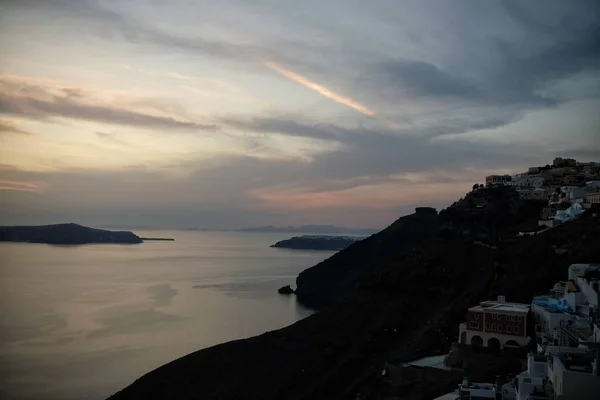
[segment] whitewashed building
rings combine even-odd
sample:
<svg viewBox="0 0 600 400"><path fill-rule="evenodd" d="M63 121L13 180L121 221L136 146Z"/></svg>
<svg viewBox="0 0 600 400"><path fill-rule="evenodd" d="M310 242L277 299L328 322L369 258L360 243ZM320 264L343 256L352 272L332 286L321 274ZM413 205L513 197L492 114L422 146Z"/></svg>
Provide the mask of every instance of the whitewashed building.
<svg viewBox="0 0 600 400"><path fill-rule="evenodd" d="M573 203L570 207L564 210L556 210L556 214L554 219L562 223L576 219L578 217L585 211L583 205L580 203Z"/></svg>
<svg viewBox="0 0 600 400"><path fill-rule="evenodd" d="M512 181L509 183L513 186L521 188L540 188L544 186L545 180L542 176L538 175L521 174L513 177Z"/></svg>
<svg viewBox="0 0 600 400"><path fill-rule="evenodd" d="M516 395L516 400L551 399L578 400L597 400L600 393L600 355L598 349L580 348L548 347L546 354L529 354L527 362L527 370L517 376L514 383Z"/></svg>

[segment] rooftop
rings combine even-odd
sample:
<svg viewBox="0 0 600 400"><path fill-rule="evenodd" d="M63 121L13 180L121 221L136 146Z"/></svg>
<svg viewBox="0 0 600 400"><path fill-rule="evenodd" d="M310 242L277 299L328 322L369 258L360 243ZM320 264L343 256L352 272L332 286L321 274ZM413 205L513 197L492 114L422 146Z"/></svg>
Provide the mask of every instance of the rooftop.
<svg viewBox="0 0 600 400"><path fill-rule="evenodd" d="M505 312L522 314L526 314L529 312L530 306L529 304L492 301L485 301L476 306L472 307L468 310L475 311L490 311Z"/></svg>

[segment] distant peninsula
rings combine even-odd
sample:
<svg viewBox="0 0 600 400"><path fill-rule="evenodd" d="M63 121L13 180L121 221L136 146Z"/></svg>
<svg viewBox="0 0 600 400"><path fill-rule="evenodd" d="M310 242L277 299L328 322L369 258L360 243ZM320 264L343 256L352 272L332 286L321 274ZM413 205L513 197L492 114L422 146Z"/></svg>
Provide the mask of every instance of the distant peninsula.
<svg viewBox="0 0 600 400"><path fill-rule="evenodd" d="M58 245L102 244L134 244L143 243L142 239L130 231L112 231L87 227L73 223L37 226L0 226L0 242L16 242L39 243Z"/></svg>
<svg viewBox="0 0 600 400"><path fill-rule="evenodd" d="M337 251L342 250L356 242L363 239L363 237L341 236L311 235L303 235L280 241L270 246L276 248L283 248L307 250L332 250Z"/></svg>
<svg viewBox="0 0 600 400"><path fill-rule="evenodd" d="M284 227L270 226L254 227L239 229L235 231L242 232L262 232L285 233L302 233L325 234L345 234L368 235L376 233L380 231L380 229L372 228L351 228L328 225L303 225L299 226L290 226Z"/></svg>

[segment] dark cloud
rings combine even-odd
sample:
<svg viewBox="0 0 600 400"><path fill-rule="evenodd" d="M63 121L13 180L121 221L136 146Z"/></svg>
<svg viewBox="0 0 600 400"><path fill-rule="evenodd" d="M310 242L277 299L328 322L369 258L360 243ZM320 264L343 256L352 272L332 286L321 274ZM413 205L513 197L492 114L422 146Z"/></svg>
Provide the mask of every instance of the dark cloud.
<svg viewBox="0 0 600 400"><path fill-rule="evenodd" d="M381 71L376 75L380 74L382 79L390 84L399 86L410 90L409 95L413 95L462 97L473 98L481 95L480 90L474 85L465 80L441 70L436 66L429 63L409 60L391 60L381 64Z"/></svg>
<svg viewBox="0 0 600 400"><path fill-rule="evenodd" d="M539 92L559 80L586 70L598 70L600 66L600 23L570 34L566 34L556 42L543 48L529 51L525 54L521 54L520 44L510 43L500 39L490 40L489 46L495 51L499 61L495 68L475 76L461 76L460 71L446 71L435 65L427 62L394 59L380 62L373 69L365 71L364 83L387 88L385 92L390 93L390 86L398 88L398 95L423 97L440 101L454 100L473 105L498 107L519 105L531 108L550 107L568 99L552 97ZM471 60L476 64L478 60Z"/></svg>

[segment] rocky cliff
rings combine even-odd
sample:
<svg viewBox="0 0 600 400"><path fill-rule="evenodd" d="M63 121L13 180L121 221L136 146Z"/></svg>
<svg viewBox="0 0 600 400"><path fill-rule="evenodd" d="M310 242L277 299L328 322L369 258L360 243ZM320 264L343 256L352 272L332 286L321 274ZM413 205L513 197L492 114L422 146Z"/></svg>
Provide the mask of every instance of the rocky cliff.
<svg viewBox="0 0 600 400"><path fill-rule="evenodd" d="M60 245L71 245L101 243L124 244L133 244L142 243L141 239L130 231L111 231L100 229L91 228L72 223L38 226L6 226L0 227L0 241L38 243L42 243Z"/></svg>
<svg viewBox="0 0 600 400"><path fill-rule="evenodd" d="M580 218L535 236L516 237L509 234L513 227L500 222L507 218L518 224L530 218L523 209L531 206L515 201L511 207L491 207L484 218L464 217L473 209L466 206L445 216L442 230L401 251L390 250L398 242L382 237L363 245L364 253L352 249L360 242L337 254L353 252L358 260L383 259L377 270L355 283L355 289L337 302L294 325L255 337L223 344L187 355L143 376L131 385L113 396L113 400L174 398L181 399L336 399L355 398L359 392L366 398L378 398L381 394L377 379L383 365L390 360L398 362L447 350L458 333L458 326L469 306L503 293L509 301L529 302L533 293L545 291L558 280L563 280L571 263L600 261L600 219L590 211ZM432 398L444 392L454 382L414 382L402 389L402 398ZM491 190L486 194L488 201L502 203L503 195L513 199L512 194ZM472 371L472 378L489 379L492 371ZM497 239L493 244L481 240L490 234ZM377 244L385 257L373 253ZM352 263L352 257L344 256L347 263Z"/></svg>

